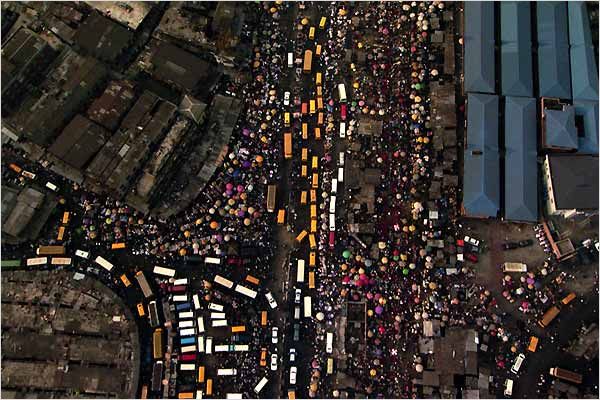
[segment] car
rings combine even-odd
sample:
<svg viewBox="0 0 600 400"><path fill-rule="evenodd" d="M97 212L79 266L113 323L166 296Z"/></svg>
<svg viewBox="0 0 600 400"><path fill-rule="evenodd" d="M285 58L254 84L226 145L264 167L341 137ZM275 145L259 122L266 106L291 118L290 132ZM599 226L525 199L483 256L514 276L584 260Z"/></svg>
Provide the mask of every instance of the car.
<svg viewBox="0 0 600 400"><path fill-rule="evenodd" d="M464 239L465 242L473 246L479 247L480 241L474 238L467 236L465 236Z"/></svg>
<svg viewBox="0 0 600 400"><path fill-rule="evenodd" d="M519 247L519 244L515 242L505 242L503 245L503 249L506 250L510 250L515 249Z"/></svg>
<svg viewBox="0 0 600 400"><path fill-rule="evenodd" d="M478 262L478 258L475 254L469 253L467 253L466 256L466 258L470 261L474 263L476 263Z"/></svg>
<svg viewBox="0 0 600 400"><path fill-rule="evenodd" d="M265 367L266 365L266 361L267 349L265 348L261 348L260 365L261 367Z"/></svg>
<svg viewBox="0 0 600 400"><path fill-rule="evenodd" d="M525 247L527 247L533 245L533 240L529 239L525 240L522 240L518 242L518 246L522 248Z"/></svg>
<svg viewBox="0 0 600 400"><path fill-rule="evenodd" d="M294 311L294 319L299 320L300 318L300 308L299 306L295 306Z"/></svg>
<svg viewBox="0 0 600 400"><path fill-rule="evenodd" d="M295 385L296 383L297 372L297 368L296 366L292 366L290 369L290 385Z"/></svg>
<svg viewBox="0 0 600 400"><path fill-rule="evenodd" d="M285 106L289 106L290 102L290 92L288 91L287 90L284 94L284 104Z"/></svg>
<svg viewBox="0 0 600 400"><path fill-rule="evenodd" d="M273 327L272 330L272 342L273 344L277 344L278 342L278 329L277 327Z"/></svg>
<svg viewBox="0 0 600 400"><path fill-rule="evenodd" d="M520 353L517 357L515 361L515 362L511 368L511 371L516 374L518 373L525 358L525 355L522 353Z"/></svg>
<svg viewBox="0 0 600 400"><path fill-rule="evenodd" d="M290 361L292 363L296 361L296 352L295 348L290 348L289 362Z"/></svg>
<svg viewBox="0 0 600 400"><path fill-rule="evenodd" d="M265 295L266 299L267 298L269 305L272 309L275 309L277 307L277 303L273 296L271 292L267 292Z"/></svg>
<svg viewBox="0 0 600 400"><path fill-rule="evenodd" d="M296 323L293 328L294 328L293 339L295 341L299 341L300 331L300 325Z"/></svg>
<svg viewBox="0 0 600 400"><path fill-rule="evenodd" d="M276 371L278 366L278 357L275 353L271 355L271 359L270 368L272 371Z"/></svg>
<svg viewBox="0 0 600 400"><path fill-rule="evenodd" d="M296 288L295 291L294 303L296 304L300 304L301 300L301 289Z"/></svg>

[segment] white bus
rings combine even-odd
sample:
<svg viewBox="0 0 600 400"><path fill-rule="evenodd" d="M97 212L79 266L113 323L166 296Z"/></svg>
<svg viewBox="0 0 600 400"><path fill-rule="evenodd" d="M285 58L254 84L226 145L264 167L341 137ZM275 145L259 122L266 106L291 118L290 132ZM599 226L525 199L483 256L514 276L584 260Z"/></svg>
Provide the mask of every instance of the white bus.
<svg viewBox="0 0 600 400"><path fill-rule="evenodd" d="M166 268L158 266L155 266L153 270L154 274L170 277L174 277L176 271L173 269Z"/></svg>
<svg viewBox="0 0 600 400"><path fill-rule="evenodd" d="M187 346L181 347L181 352L183 353L196 352L196 346L194 345L189 345L191 346Z"/></svg>
<svg viewBox="0 0 600 400"><path fill-rule="evenodd" d="M243 399L243 395L240 393L226 393L226 399Z"/></svg>
<svg viewBox="0 0 600 400"><path fill-rule="evenodd" d="M330 196L329 209L329 213L335 213L336 211L336 197L337 196L334 195Z"/></svg>
<svg viewBox="0 0 600 400"><path fill-rule="evenodd" d="M218 370L217 368L217 376L233 376L237 375L237 369L231 368L223 369L219 368Z"/></svg>
<svg viewBox="0 0 600 400"><path fill-rule="evenodd" d="M312 308L311 297L309 296L305 296L304 299L304 317L306 318L310 318L312 315Z"/></svg>
<svg viewBox="0 0 600 400"><path fill-rule="evenodd" d="M336 228L335 221L335 214L329 214L329 229L331 232L335 232Z"/></svg>
<svg viewBox="0 0 600 400"><path fill-rule="evenodd" d="M224 319L226 318L226 314L225 313L217 312L212 312L210 318L213 319Z"/></svg>
<svg viewBox="0 0 600 400"><path fill-rule="evenodd" d="M197 336L198 350L199 353L203 353L205 350L205 343L204 336Z"/></svg>
<svg viewBox="0 0 600 400"><path fill-rule="evenodd" d="M329 355L330 354L333 352L333 341L334 337L332 332L327 332L326 335L326 351Z"/></svg>
<svg viewBox="0 0 600 400"><path fill-rule="evenodd" d="M347 101L345 85L343 84L338 84L338 90L340 101L341 103L345 103Z"/></svg>
<svg viewBox="0 0 600 400"><path fill-rule="evenodd" d="M340 122L339 131L339 136L342 140L343 139L346 137L346 126L345 122Z"/></svg>
<svg viewBox="0 0 600 400"><path fill-rule="evenodd" d="M31 258L27 259L27 264L28 266L39 265L43 265L47 264L48 260L48 258L46 257L38 257L36 258Z"/></svg>
<svg viewBox="0 0 600 400"><path fill-rule="evenodd" d="M248 288L247 288L244 286L237 284L235 288L235 291L253 299L255 299L257 295L257 292Z"/></svg>
<svg viewBox="0 0 600 400"><path fill-rule="evenodd" d="M197 333L196 332L194 328L188 328L184 329L179 329L179 335L182 336L193 336Z"/></svg>
<svg viewBox="0 0 600 400"><path fill-rule="evenodd" d="M344 179L344 169L343 167L339 167L338 170L338 182L343 183Z"/></svg>
<svg viewBox="0 0 600 400"><path fill-rule="evenodd" d="M199 390L196 391L196 395L195 399L198 400L202 400L203 398L203 391Z"/></svg>
<svg viewBox="0 0 600 400"><path fill-rule="evenodd" d="M196 369L196 368L195 364L189 363L183 363L181 364L180 365L180 370L183 371L195 371Z"/></svg>
<svg viewBox="0 0 600 400"><path fill-rule="evenodd" d="M188 279L186 278L182 278L184 279L175 279L173 283L171 284L174 286L184 285L188 285Z"/></svg>
<svg viewBox="0 0 600 400"><path fill-rule="evenodd" d="M201 307L199 299L199 296L196 294L194 294L193 297L193 302L194 308L195 310L199 310Z"/></svg>
<svg viewBox="0 0 600 400"><path fill-rule="evenodd" d="M219 319L221 320L212 320L212 327L225 327L229 324L227 324L227 320L223 319Z"/></svg>
<svg viewBox="0 0 600 400"><path fill-rule="evenodd" d="M185 312L180 312L178 315L178 319L181 320L192 318L194 317L194 313L191 311L187 311Z"/></svg>
<svg viewBox="0 0 600 400"><path fill-rule="evenodd" d="M227 279L222 277L219 275L215 275L214 282L228 288L229 289L233 288L234 284L233 282Z"/></svg>
<svg viewBox="0 0 600 400"><path fill-rule="evenodd" d="M110 272L113 268L114 267L113 264L112 264L102 257L101 256L97 256L95 260L96 263L105 269Z"/></svg>
<svg viewBox="0 0 600 400"><path fill-rule="evenodd" d="M204 321L202 316L198 316L200 317L197 317L197 324L199 333L203 333L205 332Z"/></svg>
<svg viewBox="0 0 600 400"><path fill-rule="evenodd" d="M225 309L224 308L223 306L216 303L212 303L212 302L208 304L208 309L212 311L217 311L221 312Z"/></svg>
<svg viewBox="0 0 600 400"><path fill-rule="evenodd" d="M264 376L254 388L254 392L259 395L261 391L268 382L268 379L265 377Z"/></svg>
<svg viewBox="0 0 600 400"><path fill-rule="evenodd" d="M187 302L188 300L188 296L186 295L174 295L173 297L173 301L176 302Z"/></svg>
<svg viewBox="0 0 600 400"><path fill-rule="evenodd" d="M206 354L212 354L213 342L213 337L210 336L206 338L206 343L205 350Z"/></svg>
<svg viewBox="0 0 600 400"><path fill-rule="evenodd" d="M249 345L245 344L241 345L234 345L233 347L233 351L238 352L248 352L249 350Z"/></svg>
<svg viewBox="0 0 600 400"><path fill-rule="evenodd" d="M304 278L305 272L304 274L305 264L305 260L303 259L298 259L297 262L297 282L301 283L304 282Z"/></svg>
<svg viewBox="0 0 600 400"><path fill-rule="evenodd" d="M338 180L335 178L333 178L332 181L331 190L331 194L337 194Z"/></svg>
<svg viewBox="0 0 600 400"><path fill-rule="evenodd" d="M185 321L180 321L178 324L178 328L192 328L194 327L193 320L187 320Z"/></svg>
<svg viewBox="0 0 600 400"><path fill-rule="evenodd" d="M70 257L53 257L51 260L51 264L54 265L71 265L71 261L72 261Z"/></svg>
<svg viewBox="0 0 600 400"><path fill-rule="evenodd" d="M220 352L228 352L229 350L229 345L215 345L214 347L214 351L215 353Z"/></svg>
<svg viewBox="0 0 600 400"><path fill-rule="evenodd" d="M205 259L205 263L212 264L220 265L221 263L221 259L216 257L206 257Z"/></svg>
<svg viewBox="0 0 600 400"><path fill-rule="evenodd" d="M89 252L81 250L76 250L75 255L82 258L87 259L89 258Z"/></svg>

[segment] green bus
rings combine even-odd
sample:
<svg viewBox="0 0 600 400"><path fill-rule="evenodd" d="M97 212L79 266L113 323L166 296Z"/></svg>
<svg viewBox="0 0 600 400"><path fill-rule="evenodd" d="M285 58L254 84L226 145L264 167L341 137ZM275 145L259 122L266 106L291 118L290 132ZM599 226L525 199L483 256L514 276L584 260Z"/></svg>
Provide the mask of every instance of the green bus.
<svg viewBox="0 0 600 400"><path fill-rule="evenodd" d="M1 260L1 267L4 268L13 268L20 267L21 265L21 260Z"/></svg>

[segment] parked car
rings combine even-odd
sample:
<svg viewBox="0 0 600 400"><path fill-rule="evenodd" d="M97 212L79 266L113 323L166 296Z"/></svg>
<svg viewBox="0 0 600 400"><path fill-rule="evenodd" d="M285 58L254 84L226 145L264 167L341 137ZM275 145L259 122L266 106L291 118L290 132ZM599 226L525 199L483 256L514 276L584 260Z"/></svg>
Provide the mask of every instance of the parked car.
<svg viewBox="0 0 600 400"><path fill-rule="evenodd" d="M295 289L295 296L294 300L295 304L300 304L301 300L301 289Z"/></svg>
<svg viewBox="0 0 600 400"><path fill-rule="evenodd" d="M467 255L466 253L466 258L470 261L474 263L476 263L478 262L478 258L475 254L469 253Z"/></svg>
<svg viewBox="0 0 600 400"><path fill-rule="evenodd" d="M278 357L275 353L271 355L271 359L270 368L272 371L276 371L278 366Z"/></svg>
<svg viewBox="0 0 600 400"><path fill-rule="evenodd" d="M519 247L519 243L515 242L505 242L503 245L503 249L505 250L509 250L516 249Z"/></svg>
<svg viewBox="0 0 600 400"><path fill-rule="evenodd" d="M266 294L265 292L265 297L266 297L271 308L274 309L277 307L277 303L273 296L271 292L267 292Z"/></svg>
<svg viewBox="0 0 600 400"><path fill-rule="evenodd" d="M284 94L284 105L287 106L290 104L290 92L286 91Z"/></svg>
<svg viewBox="0 0 600 400"><path fill-rule="evenodd" d="M295 348L290 348L290 352L289 359L290 363L292 363L296 361L296 352Z"/></svg>
<svg viewBox="0 0 600 400"><path fill-rule="evenodd" d="M479 247L480 241L474 238L467 236L465 236L464 239L465 242L473 246Z"/></svg>
<svg viewBox="0 0 600 400"><path fill-rule="evenodd" d="M533 245L533 240L529 239L525 240L522 240L518 242L518 246L522 248L525 247L527 247Z"/></svg>
<svg viewBox="0 0 600 400"><path fill-rule="evenodd" d="M278 342L278 327L273 327L272 330L272 342L273 344L277 344Z"/></svg>

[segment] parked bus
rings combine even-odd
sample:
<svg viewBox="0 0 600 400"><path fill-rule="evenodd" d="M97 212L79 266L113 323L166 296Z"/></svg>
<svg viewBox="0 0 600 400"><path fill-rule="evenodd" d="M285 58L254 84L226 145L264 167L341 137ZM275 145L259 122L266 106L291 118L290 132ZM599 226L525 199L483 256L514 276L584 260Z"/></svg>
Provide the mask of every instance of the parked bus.
<svg viewBox="0 0 600 400"><path fill-rule="evenodd" d="M179 335L182 336L194 336L196 333L195 329L191 328L187 328L183 329L179 329Z"/></svg>
<svg viewBox="0 0 600 400"><path fill-rule="evenodd" d="M127 277L126 274L122 274L120 277L120 279L124 285L126 287L132 286L131 285L131 283Z"/></svg>
<svg viewBox="0 0 600 400"><path fill-rule="evenodd" d="M158 266L155 266L153 270L153 274L169 277L171 278L175 276L175 270Z"/></svg>
<svg viewBox="0 0 600 400"><path fill-rule="evenodd" d="M181 352L184 353L196 352L196 346L194 343L193 345L183 346L181 348ZM191 337L192 340L194 340L194 337Z"/></svg>
<svg viewBox="0 0 600 400"><path fill-rule="evenodd" d="M305 260L303 259L298 259L297 262L297 282L300 283L304 282L304 278Z"/></svg>
<svg viewBox="0 0 600 400"><path fill-rule="evenodd" d="M219 275L215 275L214 282L229 289L232 289L234 285L235 284L231 281L227 279L222 277Z"/></svg>
<svg viewBox="0 0 600 400"><path fill-rule="evenodd" d="M224 327L228 326L227 320L225 319L220 319L218 320L212 320L211 322L211 326L214 327Z"/></svg>
<svg viewBox="0 0 600 400"><path fill-rule="evenodd" d="M220 265L221 263L221 259L216 257L205 257L204 262L208 264Z"/></svg>
<svg viewBox="0 0 600 400"><path fill-rule="evenodd" d="M561 300L561 302L563 305L567 305L568 304L573 300L576 298L576 294L572 292L565 297Z"/></svg>
<svg viewBox="0 0 600 400"><path fill-rule="evenodd" d="M232 333L236 333L245 332L246 330L245 324L240 326L233 326L231 327L231 331Z"/></svg>
<svg viewBox="0 0 600 400"><path fill-rule="evenodd" d="M225 307L219 304L215 303L210 302L212 303L209 303L208 308L209 310L214 311L223 312Z"/></svg>
<svg viewBox="0 0 600 400"><path fill-rule="evenodd" d="M97 256L95 260L96 263L105 269L110 272L114 267L113 264L108 261L102 257L101 256Z"/></svg>
<svg viewBox="0 0 600 400"><path fill-rule="evenodd" d="M217 371L217 376L233 376L237 375L237 369L231 368L218 368Z"/></svg>
<svg viewBox="0 0 600 400"><path fill-rule="evenodd" d="M72 259L69 257L52 257L51 262L52 265L71 265L71 263Z"/></svg>
<svg viewBox="0 0 600 400"><path fill-rule="evenodd" d="M327 360L327 375L331 375L333 372L334 362L333 358L329 357Z"/></svg>
<svg viewBox="0 0 600 400"><path fill-rule="evenodd" d="M309 239L310 249L312 250L316 250L317 246L316 239L314 234L309 234Z"/></svg>
<svg viewBox="0 0 600 400"><path fill-rule="evenodd" d="M344 179L344 167L339 167L338 170L338 181L339 183L343 183Z"/></svg>
<svg viewBox="0 0 600 400"><path fill-rule="evenodd" d="M582 375L568 370L557 367L553 367L555 368L550 368L550 375L576 384L582 384Z"/></svg>
<svg viewBox="0 0 600 400"><path fill-rule="evenodd" d="M310 40L314 40L315 36L315 29L316 31L315 27L310 27L309 30L309 38Z"/></svg>
<svg viewBox="0 0 600 400"><path fill-rule="evenodd" d="M268 185L267 200L267 210L270 212L274 212L275 208L276 198L276 185Z"/></svg>
<svg viewBox="0 0 600 400"><path fill-rule="evenodd" d="M345 85L343 84L338 84L338 87L339 99L341 103L346 103L347 100L346 93Z"/></svg>
<svg viewBox="0 0 600 400"><path fill-rule="evenodd" d="M111 248L113 250L124 249L126 248L126 244L123 242L112 243Z"/></svg>
<svg viewBox="0 0 600 400"><path fill-rule="evenodd" d="M263 377L259 382L254 388L254 392L258 395L262 390L268 382L268 381L267 377Z"/></svg>
<svg viewBox="0 0 600 400"><path fill-rule="evenodd" d="M205 351L205 341L204 336L197 336L197 340L198 350L199 353L204 353Z"/></svg>
<svg viewBox="0 0 600 400"><path fill-rule="evenodd" d="M60 226L58 232L57 237L57 241L63 241L64 236L65 232L65 228L64 226Z"/></svg>
<svg viewBox="0 0 600 400"><path fill-rule="evenodd" d="M4 268L13 268L20 267L21 265L21 261L19 260L2 260L1 263L1 267Z"/></svg>
<svg viewBox="0 0 600 400"><path fill-rule="evenodd" d="M319 178L318 173L313 173L312 178L311 188L313 189L317 189L318 188L318 184Z"/></svg>
<svg viewBox="0 0 600 400"><path fill-rule="evenodd" d="M66 251L64 246L56 245L52 245L48 246L39 246L36 252L36 254L40 256L55 255L63 255L67 252Z"/></svg>
<svg viewBox="0 0 600 400"><path fill-rule="evenodd" d="M301 191L300 199L300 203L301 205L305 205L307 202L307 191Z"/></svg>
<svg viewBox="0 0 600 400"><path fill-rule="evenodd" d="M320 56L322 52L322 46L319 44L316 45L315 54L316 56Z"/></svg>
<svg viewBox="0 0 600 400"><path fill-rule="evenodd" d="M304 162L306 162L308 158L308 149L306 148L302 148L301 153L303 163Z"/></svg>
<svg viewBox="0 0 600 400"><path fill-rule="evenodd" d="M212 386L213 388L213 380L211 379L207 379L206 384L206 395L211 396L213 393Z"/></svg>
<svg viewBox="0 0 600 400"><path fill-rule="evenodd" d="M198 316L200 317L197 317L197 321L198 331L199 333L203 333L205 332L204 321L202 316Z"/></svg>
<svg viewBox="0 0 600 400"><path fill-rule="evenodd" d="M153 327L158 327L160 324L160 320L158 315L158 311L156 301L152 301L148 304L148 308L150 324Z"/></svg>
<svg viewBox="0 0 600 400"><path fill-rule="evenodd" d="M331 354L333 351L333 341L334 337L332 332L327 332L326 335L326 353Z"/></svg>
<svg viewBox="0 0 600 400"><path fill-rule="evenodd" d="M141 398L143 400L147 399L148 391L148 387L147 385L143 385L141 391L140 399Z"/></svg>
<svg viewBox="0 0 600 400"><path fill-rule="evenodd" d="M527 265L523 263L513 262L504 262L502 268L504 273L505 272L527 272Z"/></svg>
<svg viewBox="0 0 600 400"><path fill-rule="evenodd" d="M186 345L194 345L196 342L196 338L192 337L183 337L185 338L180 338L180 343L182 346Z"/></svg>
<svg viewBox="0 0 600 400"><path fill-rule="evenodd" d="M315 127L314 132L315 140L320 140L321 138L321 131L319 127Z"/></svg>
<svg viewBox="0 0 600 400"><path fill-rule="evenodd" d="M200 383L204 383L205 377L205 368L204 366L200 366L198 369L198 377L197 382Z"/></svg>
<svg viewBox="0 0 600 400"><path fill-rule="evenodd" d="M326 24L327 18L325 17L321 17L320 21L319 26L320 29L324 29Z"/></svg>
<svg viewBox="0 0 600 400"><path fill-rule="evenodd" d="M309 289L315 289L315 273L314 271L310 271L308 275L309 277Z"/></svg>
<svg viewBox="0 0 600 400"><path fill-rule="evenodd" d="M162 342L163 338L162 333L162 329L160 328L156 328L153 334L153 353L154 359L162 359L163 355L163 346Z"/></svg>
<svg viewBox="0 0 600 400"><path fill-rule="evenodd" d="M184 302L186 303L179 303L175 305L175 307L177 312L181 312L191 310L191 304L188 302Z"/></svg>
<svg viewBox="0 0 600 400"><path fill-rule="evenodd" d="M206 339L206 343L205 350L206 354L212 354L213 350L213 337L209 336Z"/></svg>
<svg viewBox="0 0 600 400"><path fill-rule="evenodd" d="M309 102L309 114L315 114L316 112L316 101L313 99L312 98Z"/></svg>
<svg viewBox="0 0 600 400"><path fill-rule="evenodd" d="M171 293L185 293L187 288L185 285L173 285L168 287L168 291Z"/></svg>
<svg viewBox="0 0 600 400"><path fill-rule="evenodd" d="M27 259L27 263L26 261L27 266L44 265L48 263L48 258L46 257L39 257L35 258L31 258Z"/></svg>
<svg viewBox="0 0 600 400"><path fill-rule="evenodd" d="M284 158L287 159L291 159L292 157L292 134L289 132L285 133L284 134Z"/></svg>
<svg viewBox="0 0 600 400"><path fill-rule="evenodd" d="M191 363L180 363L180 371L195 371L196 367L195 368L195 364Z"/></svg>
<svg viewBox="0 0 600 400"><path fill-rule="evenodd" d="M192 320L186 320L182 321L179 321L178 323L178 327L179 329L184 328L193 328L194 326L194 324Z"/></svg>
<svg viewBox="0 0 600 400"><path fill-rule="evenodd" d="M199 310L201 307L198 294L194 294L192 297L193 299L194 308L195 310Z"/></svg>
<svg viewBox="0 0 600 400"><path fill-rule="evenodd" d="M266 327L267 325L267 311L261 311L261 326Z"/></svg>
<svg viewBox="0 0 600 400"><path fill-rule="evenodd" d="M312 308L311 297L309 296L305 296L304 299L304 317L306 318L310 318L312 315Z"/></svg>
<svg viewBox="0 0 600 400"><path fill-rule="evenodd" d="M226 318L226 314L223 312L212 312L210 316L211 319L224 319Z"/></svg>
<svg viewBox="0 0 600 400"><path fill-rule="evenodd" d="M538 321L538 325L543 328L547 327L556 317L559 314L560 310L556 306L552 306L543 316L541 320Z"/></svg>
<svg viewBox="0 0 600 400"><path fill-rule="evenodd" d="M160 390L162 386L163 361L156 361L153 367L153 370L151 382L151 388L153 392L156 392Z"/></svg>
<svg viewBox="0 0 600 400"><path fill-rule="evenodd" d="M316 72L315 82L317 86L322 85L322 73L320 72Z"/></svg>
<svg viewBox="0 0 600 400"><path fill-rule="evenodd" d="M306 73L310 73L312 69L312 51L310 50L306 50L304 55L303 72Z"/></svg>
<svg viewBox="0 0 600 400"><path fill-rule="evenodd" d="M136 279L146 299L152 297L153 295L152 289L151 289L145 276L142 271L138 271L135 276Z"/></svg>

